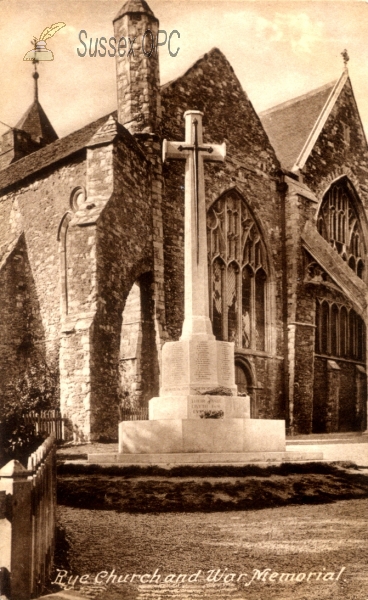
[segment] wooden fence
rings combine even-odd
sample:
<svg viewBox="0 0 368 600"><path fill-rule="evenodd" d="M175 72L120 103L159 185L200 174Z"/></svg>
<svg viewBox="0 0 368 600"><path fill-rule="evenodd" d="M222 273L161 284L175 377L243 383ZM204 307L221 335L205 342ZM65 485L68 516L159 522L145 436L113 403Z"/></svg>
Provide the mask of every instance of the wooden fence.
<svg viewBox="0 0 368 600"><path fill-rule="evenodd" d="M129 409L119 406L119 420L121 421L144 420L149 420L148 411L148 407L144 407L136 409Z"/></svg>
<svg viewBox="0 0 368 600"><path fill-rule="evenodd" d="M65 423L66 419L63 418L59 410L55 409L56 410L45 410L38 413L31 411L25 416L25 420L26 424L35 424L36 433L46 433L49 435L54 434L56 441L65 440Z"/></svg>
<svg viewBox="0 0 368 600"><path fill-rule="evenodd" d="M52 434L29 458L27 468L15 460L10 461L0 471L0 556L1 578L3 589L0 593L9 596L13 600L28 600L41 594L50 578L53 562L55 538L56 494L56 451L55 438Z"/></svg>

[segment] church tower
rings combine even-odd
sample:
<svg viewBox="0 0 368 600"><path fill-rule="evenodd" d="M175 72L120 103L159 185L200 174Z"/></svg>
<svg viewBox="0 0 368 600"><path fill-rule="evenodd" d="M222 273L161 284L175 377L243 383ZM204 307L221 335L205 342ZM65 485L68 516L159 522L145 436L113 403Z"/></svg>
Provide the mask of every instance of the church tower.
<svg viewBox="0 0 368 600"><path fill-rule="evenodd" d="M118 121L132 133L157 133L160 116L160 86L158 53L156 45L159 25L159 21L154 15L145 0L128 0L121 9L114 20L114 32L116 40L116 58L118 109Z"/></svg>

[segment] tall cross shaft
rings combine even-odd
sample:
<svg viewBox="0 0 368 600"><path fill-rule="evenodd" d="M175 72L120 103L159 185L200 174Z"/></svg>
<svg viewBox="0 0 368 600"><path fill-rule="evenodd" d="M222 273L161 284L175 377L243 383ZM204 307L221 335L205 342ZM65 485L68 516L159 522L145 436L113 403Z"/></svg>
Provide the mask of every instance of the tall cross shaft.
<svg viewBox="0 0 368 600"><path fill-rule="evenodd" d="M225 160L226 151L225 142L221 145L203 144L202 121L203 112L198 111L188 111L184 113L185 121L185 142L170 142L164 139L163 146L163 160L172 159L185 160L185 315L181 339L187 339L196 336L200 336L204 339L214 339L209 313L208 277L207 256L206 213L204 177L204 161L221 162Z"/></svg>

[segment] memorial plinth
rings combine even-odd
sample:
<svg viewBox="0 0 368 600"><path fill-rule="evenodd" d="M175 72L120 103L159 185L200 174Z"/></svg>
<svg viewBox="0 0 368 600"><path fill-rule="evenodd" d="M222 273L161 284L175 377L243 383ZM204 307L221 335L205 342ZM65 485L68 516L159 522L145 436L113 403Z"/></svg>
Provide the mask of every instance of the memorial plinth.
<svg viewBox="0 0 368 600"><path fill-rule="evenodd" d="M167 343L163 346L162 355L162 383L160 391L160 397L203 393L207 391L222 387L228 389L230 393L235 395L237 391L234 376L234 343L216 341L215 339L201 339L194 336L190 339Z"/></svg>

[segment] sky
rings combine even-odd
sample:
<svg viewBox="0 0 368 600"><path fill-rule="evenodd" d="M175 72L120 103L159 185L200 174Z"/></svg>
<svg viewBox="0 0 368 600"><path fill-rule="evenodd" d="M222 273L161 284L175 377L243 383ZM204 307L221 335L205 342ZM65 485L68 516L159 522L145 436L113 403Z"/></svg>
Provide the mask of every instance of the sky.
<svg viewBox="0 0 368 600"><path fill-rule="evenodd" d="M176 30L180 32L179 51L176 57L171 57L166 46L160 49L161 84L181 75L202 55L217 46L226 56L257 112L303 94L339 78L343 68L342 51L347 48L350 58L348 68L358 106L365 130L368 135L368 1L364 0L245 0L149 0L149 5L160 22L160 29L170 32ZM79 38L80 31L85 30L89 38L111 37L113 33L112 21L125 1L118 0L0 0L0 44L2 56L0 63L0 121L13 127L33 101L32 63L23 61L23 57L30 48L33 36L39 37L44 28L62 20L67 25L47 41L47 46L54 54L54 61L39 63L39 100L57 133L61 137L116 109L115 60L110 57L78 57L77 49L84 50ZM8 128L0 124L0 135Z"/></svg>

